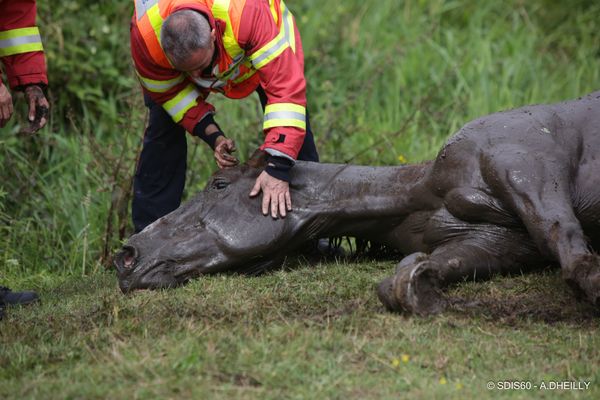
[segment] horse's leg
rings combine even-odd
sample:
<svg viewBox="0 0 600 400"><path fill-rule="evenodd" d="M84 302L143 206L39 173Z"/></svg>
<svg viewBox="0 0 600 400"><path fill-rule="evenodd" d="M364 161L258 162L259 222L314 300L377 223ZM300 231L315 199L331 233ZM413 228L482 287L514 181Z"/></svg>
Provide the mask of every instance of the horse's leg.
<svg viewBox="0 0 600 400"><path fill-rule="evenodd" d="M484 280L498 273L518 272L542 266L545 262L540 256L534 244L525 232L503 227L485 224L473 224L473 228L457 240L449 241L438 247L429 255L422 253L415 253L403 259L397 266L395 275L386 279L379 284L377 291L378 297L389 310L402 311L424 315L440 312L446 307L446 301L441 289L450 284L468 279Z"/></svg>
<svg viewBox="0 0 600 400"><path fill-rule="evenodd" d="M531 153L517 152L514 148L500 149L493 154L489 154L481 158L482 175L493 191L500 199L514 210L521 220L542 254L560 263L564 279L578 291L582 291L593 304L600 305L600 258L592 254L580 223L576 217L572 205L572 184L575 180L575 168L566 156L560 154L558 148L555 152L541 153L535 152Z"/></svg>

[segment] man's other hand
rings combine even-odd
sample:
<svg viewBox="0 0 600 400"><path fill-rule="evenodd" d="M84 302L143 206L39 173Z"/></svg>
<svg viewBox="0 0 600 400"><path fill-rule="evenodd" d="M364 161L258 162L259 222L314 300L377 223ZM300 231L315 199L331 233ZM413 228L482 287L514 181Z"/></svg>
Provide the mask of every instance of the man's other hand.
<svg viewBox="0 0 600 400"><path fill-rule="evenodd" d="M28 118L29 122L29 126L23 130L25 134L33 134L46 125L49 113L49 103L45 96L43 91L39 85L30 85L25 88L25 98L29 107Z"/></svg>
<svg viewBox="0 0 600 400"><path fill-rule="evenodd" d="M0 127L4 127L11 117L13 112L12 96L11 95L7 88L4 84L0 82Z"/></svg>
<svg viewBox="0 0 600 400"><path fill-rule="evenodd" d="M236 152L235 142L231 139L227 138L223 136L219 136L216 140L214 150L214 156L217 164L220 169L236 166L240 161L230 153Z"/></svg>
<svg viewBox="0 0 600 400"><path fill-rule="evenodd" d="M286 216L287 212L292 210L291 196L290 194L288 182L280 180L271 176L267 173L264 170L258 177L249 195L253 197L257 195L262 191L263 192L262 203L262 212L264 216L268 215L270 209L272 218L277 218L279 214L282 218Z"/></svg>

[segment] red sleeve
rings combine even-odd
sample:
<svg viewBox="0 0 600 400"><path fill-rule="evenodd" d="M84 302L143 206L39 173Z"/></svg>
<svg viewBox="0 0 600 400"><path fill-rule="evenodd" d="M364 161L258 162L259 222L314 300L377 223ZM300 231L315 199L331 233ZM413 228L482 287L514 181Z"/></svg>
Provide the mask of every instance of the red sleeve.
<svg viewBox="0 0 600 400"><path fill-rule="evenodd" d="M9 82L9 86L14 89L31 84L41 84L48 85L47 72L43 51L33 51L25 53L11 55L0 58L4 67ZM20 28L35 27L36 21L36 0L6 0L0 2L0 32Z"/></svg>
<svg viewBox="0 0 600 400"><path fill-rule="evenodd" d="M306 107L306 87L302 46L298 29L294 22L295 51L290 47L283 51L280 55L258 70L261 85L267 96L267 104L284 103L291 103ZM238 38L241 46L249 54L253 54L278 35L279 30L271 14L268 1L254 0L247 0L242 16ZM264 144L260 148L265 150L272 149L285 154L295 160L304 140L305 130L291 126L272 127L265 131L266 135Z"/></svg>
<svg viewBox="0 0 600 400"><path fill-rule="evenodd" d="M198 93L197 104L191 108L186 112L181 120L177 122L189 132L192 133L197 123L206 116L215 112L214 107L205 101L210 91L199 88L189 79L176 70L163 67L154 62L150 54L136 25L132 21L130 32L130 36L131 52L135 68L139 78L144 94L148 95L154 102L164 107L167 102L173 99L192 84ZM143 79L148 79L157 81L182 80L167 90L160 92L148 90L144 85Z"/></svg>

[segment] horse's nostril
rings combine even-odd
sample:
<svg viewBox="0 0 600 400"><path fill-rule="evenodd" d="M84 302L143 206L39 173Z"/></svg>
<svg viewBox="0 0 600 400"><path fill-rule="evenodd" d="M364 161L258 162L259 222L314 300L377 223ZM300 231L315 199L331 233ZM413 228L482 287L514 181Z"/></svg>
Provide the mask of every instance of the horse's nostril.
<svg viewBox="0 0 600 400"><path fill-rule="evenodd" d="M115 259L115 265L118 271L123 272L124 270L131 269L135 264L139 254L136 248L132 246L123 246L123 248L117 255Z"/></svg>
<svg viewBox="0 0 600 400"><path fill-rule="evenodd" d="M131 268L133 265L135 261L135 258L132 256L126 255L124 258L123 262L123 266L126 268Z"/></svg>
<svg viewBox="0 0 600 400"><path fill-rule="evenodd" d="M127 269L133 267L138 256L138 252L136 248L132 246L124 246L123 248L122 257L123 263L123 267Z"/></svg>

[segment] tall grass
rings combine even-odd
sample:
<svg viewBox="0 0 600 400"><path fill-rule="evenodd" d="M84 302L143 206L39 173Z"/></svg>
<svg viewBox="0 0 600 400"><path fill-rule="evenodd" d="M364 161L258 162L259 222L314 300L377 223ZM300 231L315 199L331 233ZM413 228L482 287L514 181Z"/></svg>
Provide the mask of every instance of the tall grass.
<svg viewBox="0 0 600 400"><path fill-rule="evenodd" d="M432 158L446 138L469 120L488 113L529 103L552 102L579 96L600 87L600 53L597 24L600 14L600 4L588 0L568 4L551 0L471 2L465 0L400 1L396 0L328 2L312 0L290 0L288 5L295 14L303 37L310 114L322 161L390 165ZM128 209L131 177L147 114L131 69L128 46L128 29L133 3L114 0L103 2L40 2L39 19L48 56L52 118L48 128L32 139L18 138L19 119L0 133L0 159L4 167L0 173L0 281L36 273L88 274L99 269L108 251L130 232ZM261 111L256 97L237 102L214 96L219 121L228 135L236 139L242 160L261 143ZM206 146L191 143L187 195L199 190L216 167Z"/></svg>

